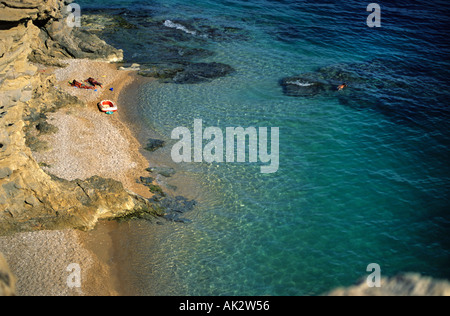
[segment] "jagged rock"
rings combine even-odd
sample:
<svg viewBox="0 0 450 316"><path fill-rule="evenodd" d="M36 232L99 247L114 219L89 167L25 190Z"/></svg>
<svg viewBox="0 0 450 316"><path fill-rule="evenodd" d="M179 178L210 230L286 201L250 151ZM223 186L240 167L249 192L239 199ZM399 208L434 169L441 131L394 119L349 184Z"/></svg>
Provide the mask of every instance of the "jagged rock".
<svg viewBox="0 0 450 316"><path fill-rule="evenodd" d="M353 287L336 289L326 295L331 296L450 296L450 282L443 280L438 280L428 277L424 277L418 274L406 274L388 278L383 278L381 281L381 288L371 288L367 285L366 280L361 280L361 282Z"/></svg>
<svg viewBox="0 0 450 316"><path fill-rule="evenodd" d="M41 57L46 55L62 58L87 58L112 62L119 62L123 60L123 51L114 48L99 38L95 35L76 27L72 28L67 26L65 19L47 24L42 28L46 31L41 35L45 40L41 42L46 44L35 48L36 52L31 58L47 63L49 63L47 58Z"/></svg>
<svg viewBox="0 0 450 316"><path fill-rule="evenodd" d="M11 30L10 34L1 34L6 36L0 36L0 57L4 54L5 47L11 47L8 42L14 39L15 28L21 26L26 25L28 31L33 25L38 32L30 40L21 42L21 44L31 46L32 50L29 54L29 59L34 62L52 66L64 66L59 62L58 58L89 58L117 62L123 60L123 51L115 49L99 38L95 35L85 31L78 27L71 27L67 22L69 12L65 9L67 4L71 3L71 0L50 0L46 1L36 0L27 0L23 1L2 1L0 5L0 30Z"/></svg>
<svg viewBox="0 0 450 316"><path fill-rule="evenodd" d="M10 1L3 1L0 5L0 21L9 21L7 22L16 21L20 21L32 17L36 18L38 13L39 13L39 9L36 3L32 3L35 1L28 2Z"/></svg>

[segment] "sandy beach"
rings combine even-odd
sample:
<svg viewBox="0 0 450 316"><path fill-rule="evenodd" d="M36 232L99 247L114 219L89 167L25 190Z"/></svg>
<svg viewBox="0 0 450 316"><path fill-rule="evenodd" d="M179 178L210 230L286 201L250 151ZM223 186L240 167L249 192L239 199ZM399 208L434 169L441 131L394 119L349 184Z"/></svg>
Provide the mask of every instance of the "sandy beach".
<svg viewBox="0 0 450 316"><path fill-rule="evenodd" d="M50 144L51 151L32 154L46 172L67 180L86 179L95 175L123 182L125 188L144 197L152 197L146 186L137 183L138 178L147 174L148 162L139 152L141 146L135 138L120 113L120 107L132 106L128 104L119 104L119 111L113 115L107 115L99 111L97 106L98 102L105 99L117 102L122 90L137 80L135 72L117 69L116 64L86 60L67 60L68 68L46 69L46 73L54 73L62 89L71 94L76 96L87 104L87 108L64 108L54 113L48 113L48 123L58 128L56 133L39 137ZM101 223L93 232L83 232L74 230L31 232L0 238L0 252L3 252L17 278L18 295L76 295L122 295L124 286L118 271L125 271L126 262L114 247L114 231L117 227L116 222ZM67 278L70 274L66 268L72 263L79 264L81 269L82 287L72 289L67 286ZM70 86L68 82L74 79L81 81L93 77L104 85L96 91L79 89ZM116 262L112 262L112 253L115 253Z"/></svg>

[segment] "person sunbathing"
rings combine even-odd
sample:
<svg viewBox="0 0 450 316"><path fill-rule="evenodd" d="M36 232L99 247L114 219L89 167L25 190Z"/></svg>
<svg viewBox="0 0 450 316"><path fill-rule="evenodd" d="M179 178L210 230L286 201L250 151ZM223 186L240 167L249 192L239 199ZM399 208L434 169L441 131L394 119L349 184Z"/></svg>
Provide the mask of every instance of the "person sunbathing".
<svg viewBox="0 0 450 316"><path fill-rule="evenodd" d="M89 78L85 81L91 84L91 85L95 87L96 86L101 86L99 87L103 88L102 85L104 85L100 83L93 78L91 77Z"/></svg>
<svg viewBox="0 0 450 316"><path fill-rule="evenodd" d="M74 81L70 82L70 84L72 87L76 87L81 88L82 86L82 84L76 80L72 80Z"/></svg>
<svg viewBox="0 0 450 316"><path fill-rule="evenodd" d="M68 83L73 87L76 87L82 89L94 89L94 87L90 87L85 85L81 83L76 80L74 80L71 82Z"/></svg>

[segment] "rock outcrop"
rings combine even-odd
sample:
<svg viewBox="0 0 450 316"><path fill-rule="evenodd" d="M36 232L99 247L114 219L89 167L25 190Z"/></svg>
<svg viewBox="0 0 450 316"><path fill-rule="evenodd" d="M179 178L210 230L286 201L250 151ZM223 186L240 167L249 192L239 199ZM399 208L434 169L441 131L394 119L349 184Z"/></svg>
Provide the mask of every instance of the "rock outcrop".
<svg viewBox="0 0 450 316"><path fill-rule="evenodd" d="M27 0L19 1L5 0L0 2L0 194L0 235L24 231L73 227L81 229L92 229L99 219L121 216L137 211L144 211L155 215L160 213L160 207L124 189L122 184L113 180L94 177L84 181L64 181L44 172L33 157L30 145L37 146L39 141L31 137L29 131L41 125L43 113L65 106L85 106L82 102L75 97L68 95L57 87L55 78L39 72L39 64L60 65L59 57L87 58L116 61L123 57L122 51L116 50L94 35L69 27L63 8L71 1L55 0Z"/></svg>
<svg viewBox="0 0 450 316"><path fill-rule="evenodd" d="M383 278L381 281L381 287L377 288L376 287L372 288L368 287L366 280L363 280L358 284L352 287L346 288L340 288L326 294L330 296L450 296L450 284L448 281L438 280L428 277L424 277L418 274L405 274L389 278Z"/></svg>
<svg viewBox="0 0 450 316"><path fill-rule="evenodd" d="M27 25L27 31L31 30L31 22L38 30L33 39L27 43L32 49L28 56L32 61L44 64L51 65L62 66L58 59L61 57L88 58L92 58L105 60L113 62L121 61L123 58L123 51L118 50L107 44L96 36L77 27L72 27L69 25L70 19L67 7L73 0L49 0L45 1L35 0L5 0L0 3L0 30L10 30L17 26L23 25Z"/></svg>

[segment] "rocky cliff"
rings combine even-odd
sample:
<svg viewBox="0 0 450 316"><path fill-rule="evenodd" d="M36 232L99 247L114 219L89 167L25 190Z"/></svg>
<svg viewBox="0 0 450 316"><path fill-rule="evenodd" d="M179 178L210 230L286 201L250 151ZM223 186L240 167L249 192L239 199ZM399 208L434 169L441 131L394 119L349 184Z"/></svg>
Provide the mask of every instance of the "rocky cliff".
<svg viewBox="0 0 450 316"><path fill-rule="evenodd" d="M126 215L135 211L148 211L154 214L158 213L158 208L145 199L125 190L122 184L112 180L96 177L83 181L64 181L44 172L33 157L30 147L36 140L27 136L39 123L45 115L45 111L52 111L61 107L84 106L78 99L67 94L55 86L55 78L39 72L39 64L61 66L59 58L88 58L114 61L122 60L123 52L110 46L96 36L72 27L67 23L66 6L70 1L56 0L2 0L0 4L0 192L0 235L23 231L72 227L87 229L93 228L99 219Z"/></svg>

